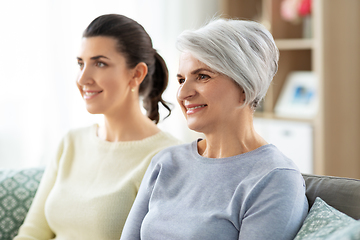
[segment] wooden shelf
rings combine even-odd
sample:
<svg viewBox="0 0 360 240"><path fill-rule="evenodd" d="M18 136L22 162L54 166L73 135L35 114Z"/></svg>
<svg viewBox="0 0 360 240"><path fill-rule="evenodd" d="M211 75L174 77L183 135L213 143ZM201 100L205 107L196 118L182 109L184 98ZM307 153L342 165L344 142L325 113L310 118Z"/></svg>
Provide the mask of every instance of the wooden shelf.
<svg viewBox="0 0 360 240"><path fill-rule="evenodd" d="M313 49L313 40L311 39L276 39L275 42L279 50L309 50Z"/></svg>
<svg viewBox="0 0 360 240"><path fill-rule="evenodd" d="M255 113L254 117L277 120L304 121L312 124L313 130L314 174L356 178L360 178L360 150L359 146L360 138L360 97L358 93L360 88L360 50L359 46L360 38L360 1L356 0L347 1L341 0L314 0L312 6L311 30L313 38L304 38L304 21L294 24L284 20L281 16L281 8L282 0L221 0L221 5L226 16L233 18L246 19L262 22L267 26L274 38L280 52L279 67L263 103L260 111ZM312 71L317 75L319 88L319 112L311 121L298 118L284 118L276 116L274 109L279 96L284 86L288 74L294 71Z"/></svg>
<svg viewBox="0 0 360 240"><path fill-rule="evenodd" d="M299 118L284 117L278 116L275 113L271 112L255 112L254 115L254 117L259 118L273 119L280 120L289 121L300 122L304 122L308 123L313 124L314 120L313 119Z"/></svg>

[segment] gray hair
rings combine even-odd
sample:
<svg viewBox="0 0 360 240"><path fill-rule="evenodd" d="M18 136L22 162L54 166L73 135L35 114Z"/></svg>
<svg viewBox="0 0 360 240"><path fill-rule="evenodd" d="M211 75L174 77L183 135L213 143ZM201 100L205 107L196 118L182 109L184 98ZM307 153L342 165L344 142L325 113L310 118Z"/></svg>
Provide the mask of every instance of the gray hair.
<svg viewBox="0 0 360 240"><path fill-rule="evenodd" d="M178 37L176 45L181 52L189 52L197 59L205 64L212 69L231 78L244 90L246 98L243 105L250 105L255 109L258 104L265 95L274 76L277 71L278 67L279 52L276 46L273 38L269 31L262 25L252 21L224 19L218 19L212 21L204 27L194 31L185 31Z"/></svg>

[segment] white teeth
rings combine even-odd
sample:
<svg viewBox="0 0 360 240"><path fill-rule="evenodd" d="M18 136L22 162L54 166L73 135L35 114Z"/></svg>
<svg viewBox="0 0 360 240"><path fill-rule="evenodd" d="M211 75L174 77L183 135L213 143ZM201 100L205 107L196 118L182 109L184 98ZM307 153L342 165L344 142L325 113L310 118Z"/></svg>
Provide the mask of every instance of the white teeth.
<svg viewBox="0 0 360 240"><path fill-rule="evenodd" d="M188 110L193 110L199 108L207 106L205 105L200 105L195 107L189 108L186 109Z"/></svg>
<svg viewBox="0 0 360 240"><path fill-rule="evenodd" d="M83 93L87 96L91 96L99 93L100 92L85 92Z"/></svg>

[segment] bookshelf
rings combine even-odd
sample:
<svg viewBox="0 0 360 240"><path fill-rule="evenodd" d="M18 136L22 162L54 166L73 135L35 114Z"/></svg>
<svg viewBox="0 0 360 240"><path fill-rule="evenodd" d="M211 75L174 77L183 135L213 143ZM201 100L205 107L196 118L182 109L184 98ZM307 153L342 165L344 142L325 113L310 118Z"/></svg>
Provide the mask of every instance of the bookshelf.
<svg viewBox="0 0 360 240"><path fill-rule="evenodd" d="M281 18L280 12L281 0L219 0L221 13L223 17L254 20L259 22L266 26L273 35L280 52L279 68L260 110L255 113L255 117L276 120L283 120L310 123L313 130L312 140L313 144L313 173L321 175L329 175L356 178L360 179L360 0L313 0L310 25L307 19L296 24L285 21ZM286 78L291 71L313 71L319 82L319 111L313 119L284 118L275 116L274 109L276 103L283 88ZM305 24L312 27L310 37L308 35L309 31L304 31Z"/></svg>

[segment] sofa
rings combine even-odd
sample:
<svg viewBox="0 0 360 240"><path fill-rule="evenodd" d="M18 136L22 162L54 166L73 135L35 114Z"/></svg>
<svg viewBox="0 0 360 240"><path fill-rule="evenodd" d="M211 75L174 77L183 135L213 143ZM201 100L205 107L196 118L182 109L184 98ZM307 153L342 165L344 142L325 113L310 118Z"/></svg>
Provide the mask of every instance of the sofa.
<svg viewBox="0 0 360 240"><path fill-rule="evenodd" d="M324 227L326 221L322 221L314 227L314 222L319 222L317 217L316 221L309 218L316 216L315 209L313 212L313 205L318 203L319 198L325 201L321 207L325 206L330 209L332 214L325 214L333 218L335 213L336 219L340 218L336 214L346 218L346 224L342 223L343 229L353 225L356 230L358 226L348 222L353 220L356 225L359 221L355 221L360 218L360 180L346 178L326 176L322 176L307 174L303 174L307 186L306 193L311 208L308 217L305 221L303 226L300 230L301 237L298 236L294 239L324 239L321 234L315 232ZM44 170L43 168L27 168L29 169L9 170L0 170L0 240L9 240L14 238L26 215L35 194ZM340 229L334 229L334 220L328 220L332 228L330 232L334 233ZM306 222L310 227L310 232L303 232ZM360 233L358 238L345 238L348 239L360 239ZM317 234L317 238L314 238L314 233ZM325 234L329 233L329 229L327 229ZM324 215L323 210L320 214ZM317 210L319 213L320 206Z"/></svg>
<svg viewBox="0 0 360 240"><path fill-rule="evenodd" d="M31 204L43 174L44 168L26 168L28 169L10 170L6 169L0 170L0 240L12 240L16 235L21 224L22 224Z"/></svg>
<svg viewBox="0 0 360 240"><path fill-rule="evenodd" d="M300 230L296 235L295 240L315 240L319 239L326 240L360 240L360 180L356 179L345 178L329 176L323 176L304 174L303 175L306 185L306 194L310 207L309 212Z"/></svg>

